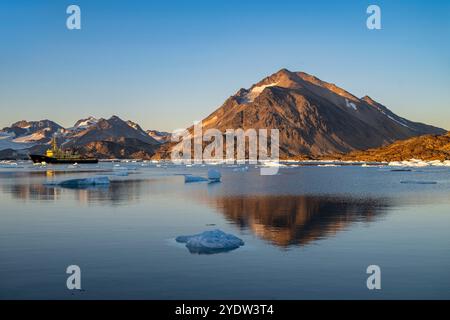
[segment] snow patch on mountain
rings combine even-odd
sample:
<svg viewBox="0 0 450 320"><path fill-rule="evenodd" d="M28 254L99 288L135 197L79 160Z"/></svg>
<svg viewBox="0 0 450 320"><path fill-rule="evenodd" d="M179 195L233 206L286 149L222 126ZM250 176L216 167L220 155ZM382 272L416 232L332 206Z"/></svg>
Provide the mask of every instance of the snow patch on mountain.
<svg viewBox="0 0 450 320"><path fill-rule="evenodd" d="M242 100L243 103L248 103L253 102L255 98L259 96L263 91L266 88L276 86L278 85L278 82L275 82L267 84L264 85L254 86L249 90L247 94L245 94Z"/></svg>
<svg viewBox="0 0 450 320"><path fill-rule="evenodd" d="M16 142L11 139L15 136L2 134L1 136L0 134L0 151L5 149L20 150L32 147L37 144L36 143L24 142Z"/></svg>
<svg viewBox="0 0 450 320"><path fill-rule="evenodd" d="M38 141L46 138L45 134L42 132L38 132L25 136L19 137L14 139L13 142L19 143L23 143L32 142Z"/></svg>
<svg viewBox="0 0 450 320"><path fill-rule="evenodd" d="M410 129L415 130L413 129L406 124L396 119L390 115L386 114L386 112L384 112L381 108L377 107L376 107L378 111L384 115L391 120L401 125Z"/></svg>
<svg viewBox="0 0 450 320"><path fill-rule="evenodd" d="M171 133L154 130L148 130L147 133L148 135L160 143L162 143L167 142L170 138L171 137Z"/></svg>
<svg viewBox="0 0 450 320"><path fill-rule="evenodd" d="M357 109L356 105L352 102L351 102L347 99L345 99L346 103L346 105L347 107L352 109L356 111Z"/></svg>
<svg viewBox="0 0 450 320"><path fill-rule="evenodd" d="M91 116L85 119L78 120L72 128L68 128L67 130L85 129L98 123L99 120L96 118Z"/></svg>

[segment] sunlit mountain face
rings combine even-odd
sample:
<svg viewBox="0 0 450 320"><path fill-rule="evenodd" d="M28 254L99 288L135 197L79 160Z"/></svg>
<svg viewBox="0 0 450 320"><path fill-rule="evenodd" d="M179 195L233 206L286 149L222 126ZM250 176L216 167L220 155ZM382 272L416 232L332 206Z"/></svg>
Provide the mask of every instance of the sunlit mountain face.
<svg viewBox="0 0 450 320"><path fill-rule="evenodd" d="M421 123L411 121L396 114L385 106L368 96L359 98L344 89L304 72L293 72L285 68L265 78L246 89L242 88L224 102L222 106L201 121L204 130L217 129L224 133L229 129L279 129L280 158L313 158L329 156L388 145L394 141L427 134L444 134L445 130ZM167 157L169 145L165 145L156 152L161 157ZM193 132L193 126L188 129Z"/></svg>

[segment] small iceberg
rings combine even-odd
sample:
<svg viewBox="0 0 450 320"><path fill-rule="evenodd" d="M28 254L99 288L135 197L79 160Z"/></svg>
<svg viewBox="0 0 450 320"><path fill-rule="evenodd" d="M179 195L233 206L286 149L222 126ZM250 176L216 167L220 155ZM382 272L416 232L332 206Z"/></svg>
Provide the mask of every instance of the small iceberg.
<svg viewBox="0 0 450 320"><path fill-rule="evenodd" d="M208 181L208 179L200 176L184 175L184 179L185 183L197 182L201 182Z"/></svg>
<svg viewBox="0 0 450 320"><path fill-rule="evenodd" d="M15 168L13 169L19 168L23 168L23 166L18 166L18 164L17 163L1 162L0 163L0 168Z"/></svg>
<svg viewBox="0 0 450 320"><path fill-rule="evenodd" d="M221 174L218 170L214 169L209 169L208 172L208 180L211 182L220 182L221 178Z"/></svg>
<svg viewBox="0 0 450 320"><path fill-rule="evenodd" d="M405 184L437 184L437 182L435 181L430 181L414 180L406 180L404 181L400 181L400 183Z"/></svg>
<svg viewBox="0 0 450 320"><path fill-rule="evenodd" d="M96 176L92 177L79 179L73 179L67 180L53 184L61 187L70 188L83 188L93 186L106 186L110 184L110 181L108 177L104 176Z"/></svg>
<svg viewBox="0 0 450 320"><path fill-rule="evenodd" d="M182 236L177 237L176 241L180 243L186 243L186 246L191 253L204 254L213 254L217 253L226 252L236 249L244 245L243 240L233 235L224 233L224 232L218 229L214 229L216 230L206 231L202 233L194 235Z"/></svg>
<svg viewBox="0 0 450 320"><path fill-rule="evenodd" d="M208 172L207 178L200 176L194 176L189 174L185 174L184 177L185 183L200 182L206 182L213 183L220 182L221 178L221 174L218 170L214 169L209 169Z"/></svg>

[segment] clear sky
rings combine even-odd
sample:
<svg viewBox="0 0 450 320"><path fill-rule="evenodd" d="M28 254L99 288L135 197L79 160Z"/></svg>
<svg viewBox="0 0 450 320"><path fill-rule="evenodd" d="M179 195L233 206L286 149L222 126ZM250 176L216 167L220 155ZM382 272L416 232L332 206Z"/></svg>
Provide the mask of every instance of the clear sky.
<svg viewBox="0 0 450 320"><path fill-rule="evenodd" d="M62 0L0 0L0 128L22 119L35 120L48 118L69 127L78 119L89 116L108 117L114 114L138 122L146 129L171 130L185 126L210 114L241 87L247 87L282 68L310 73L326 81L333 82L360 97L368 94L401 116L450 129L450 0L420 1L413 0L379 1L334 1L192 0L188 1ZM366 29L366 9L371 3L381 6L382 30ZM81 7L82 30L66 29L66 7L75 3Z"/></svg>

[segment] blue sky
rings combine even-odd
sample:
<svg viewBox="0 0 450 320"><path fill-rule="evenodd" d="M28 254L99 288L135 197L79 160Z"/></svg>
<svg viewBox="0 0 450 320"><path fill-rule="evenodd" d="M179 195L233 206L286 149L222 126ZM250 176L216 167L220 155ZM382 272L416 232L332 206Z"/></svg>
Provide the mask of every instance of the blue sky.
<svg viewBox="0 0 450 320"><path fill-rule="evenodd" d="M411 120L424 122L450 129L450 1L298 1L177 0L170 1L74 0L70 1L2 0L0 4L0 128L21 119L33 120L49 118L67 127L85 116L108 117L114 114L137 122L147 129L171 130L188 125L210 114L241 87L247 87L282 68L310 73L326 81L333 82L358 96L369 95L398 114ZM366 25L366 7L371 4L380 5L382 15L382 30L367 30ZM66 7L71 4L80 5L82 15L82 29L70 31L66 27Z"/></svg>

